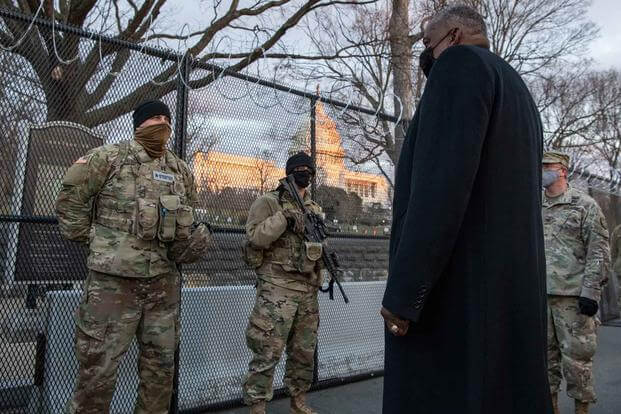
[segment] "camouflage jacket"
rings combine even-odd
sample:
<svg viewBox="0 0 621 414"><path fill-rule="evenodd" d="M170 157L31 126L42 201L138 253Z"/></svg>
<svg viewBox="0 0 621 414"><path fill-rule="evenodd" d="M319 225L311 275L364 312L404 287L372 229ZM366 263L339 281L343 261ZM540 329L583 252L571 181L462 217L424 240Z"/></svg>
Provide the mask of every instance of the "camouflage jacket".
<svg viewBox="0 0 621 414"><path fill-rule="evenodd" d="M544 195L543 206L543 217L546 253L547 285L548 294L552 295L573 296L582 296L600 301L602 285L607 281L606 274L609 264L608 230L605 218L600 208L592 198L580 191L570 187L565 193L555 198L549 198Z"/></svg>
<svg viewBox="0 0 621 414"><path fill-rule="evenodd" d="M249 241L255 248L263 249L263 264L255 270L260 278L274 284L294 290L305 291L316 290L321 284L321 250L312 251L308 243L305 243L302 236L287 229L287 221L282 211L286 209L298 209L288 193L283 193L279 200L279 191L272 191L258 198L251 206L246 225L246 234ZM321 213L321 207L311 199L307 191L304 198L304 203L309 210L318 214Z"/></svg>
<svg viewBox="0 0 621 414"><path fill-rule="evenodd" d="M89 243L88 269L122 277L147 278L176 271L176 264L167 257L168 250L173 241L188 239L193 221L193 209L197 201L193 175L186 163L169 151L160 159L152 159L135 140L107 145L93 149L73 164L66 173L55 205L61 232L67 239Z"/></svg>
<svg viewBox="0 0 621 414"><path fill-rule="evenodd" d="M621 275L621 225L618 225L611 234L610 239L611 258L613 263L612 268L616 275Z"/></svg>

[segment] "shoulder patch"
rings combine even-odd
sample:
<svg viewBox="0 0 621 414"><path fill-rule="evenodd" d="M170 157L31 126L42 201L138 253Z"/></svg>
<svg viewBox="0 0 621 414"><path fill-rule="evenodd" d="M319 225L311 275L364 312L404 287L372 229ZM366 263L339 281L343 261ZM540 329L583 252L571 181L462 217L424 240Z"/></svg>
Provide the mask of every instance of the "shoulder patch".
<svg viewBox="0 0 621 414"><path fill-rule="evenodd" d="M84 156L78 159L78 160L73 163L75 164L86 164L88 161L89 157L86 157Z"/></svg>

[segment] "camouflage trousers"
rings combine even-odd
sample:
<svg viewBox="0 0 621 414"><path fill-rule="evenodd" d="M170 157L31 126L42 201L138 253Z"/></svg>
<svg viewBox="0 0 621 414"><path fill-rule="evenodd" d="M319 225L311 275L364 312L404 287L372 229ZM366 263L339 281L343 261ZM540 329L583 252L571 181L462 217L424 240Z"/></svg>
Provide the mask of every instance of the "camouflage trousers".
<svg viewBox="0 0 621 414"><path fill-rule="evenodd" d="M76 313L75 354L80 366L73 396L67 405L67 413L92 414L108 413L116 385L118 365L135 335L139 344L138 373L140 381L134 413L147 414L161 414L168 413L173 381L175 348L179 338L178 308L179 292L179 274L169 274L149 279L123 278L90 271L84 286L82 300Z"/></svg>
<svg viewBox="0 0 621 414"><path fill-rule="evenodd" d="M243 394L244 402L249 405L259 401L270 401L273 396L272 383L275 369L286 346L287 355L284 382L289 394L293 396L309 390L313 379L314 359L319 320L319 313L317 291L303 292L285 288L260 280L257 287L256 301L250 317L246 332L246 343L252 354L249 370L243 381Z"/></svg>
<svg viewBox="0 0 621 414"><path fill-rule="evenodd" d="M579 313L578 297L548 295L548 345L547 349L548 359L548 376L552 393L558 393L563 375L567 383L567 393L572 398L584 402L596 402L596 397L593 382L592 366L597 343L596 333L599 322L597 317L590 317Z"/></svg>

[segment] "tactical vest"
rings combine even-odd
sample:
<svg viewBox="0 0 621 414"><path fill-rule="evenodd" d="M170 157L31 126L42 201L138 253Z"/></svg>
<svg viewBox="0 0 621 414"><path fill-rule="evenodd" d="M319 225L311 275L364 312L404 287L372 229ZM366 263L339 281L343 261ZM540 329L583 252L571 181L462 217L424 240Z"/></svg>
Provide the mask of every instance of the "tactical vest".
<svg viewBox="0 0 621 414"><path fill-rule="evenodd" d="M607 265L607 260L605 256L599 259L605 262L595 264L589 256L594 240L603 238L597 232L598 225L605 229L605 225L599 224L600 217L596 215L587 216L588 212L595 203L589 196L583 195L573 188L569 187L567 191L556 199L551 199L544 198L542 214L544 229L546 256L547 290L549 295L580 296L586 284L585 280L596 267L596 273L601 275ZM585 231L589 231L590 235L585 239Z"/></svg>
<svg viewBox="0 0 621 414"><path fill-rule="evenodd" d="M256 270L259 275L263 274L279 278L302 282L315 286L321 286L320 271L320 265L322 253L322 243L305 242L302 236L291 231L288 229L272 244L270 248L263 251L263 264ZM274 210L299 210L286 192L281 196L275 191L267 194ZM304 202L307 209L317 214L321 214L321 208L306 195Z"/></svg>
<svg viewBox="0 0 621 414"><path fill-rule="evenodd" d="M193 210L186 202L187 175L178 158L168 151L165 156L155 160L149 157L142 147L134 141L120 143L118 155L113 164L109 175L94 201L93 221L89 237L89 255L87 265L92 270L125 277L147 278L176 271L176 266L167 256L169 244L174 241L187 239L190 235L193 218Z"/></svg>

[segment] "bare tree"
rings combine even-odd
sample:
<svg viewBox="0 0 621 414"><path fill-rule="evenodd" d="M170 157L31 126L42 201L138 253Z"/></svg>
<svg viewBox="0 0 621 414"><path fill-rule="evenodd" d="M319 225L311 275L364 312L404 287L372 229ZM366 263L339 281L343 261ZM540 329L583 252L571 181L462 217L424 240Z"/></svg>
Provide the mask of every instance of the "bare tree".
<svg viewBox="0 0 621 414"><path fill-rule="evenodd" d="M19 141L23 136L20 132L20 123L36 121L34 109L37 103L33 97L25 95L16 84L19 80L19 65L12 59L6 56L0 56L0 72L5 75L0 78L0 123L3 127L0 148L0 169L3 173L0 179L0 214L12 214L12 207L11 202L15 188L16 161L19 154Z"/></svg>
<svg viewBox="0 0 621 414"><path fill-rule="evenodd" d="M222 138L220 135L212 133L205 133L208 129L208 119L204 114L193 112L188 118L188 120L185 141L188 154L188 159L193 159L194 154L199 152L204 154L206 156L221 142Z"/></svg>
<svg viewBox="0 0 621 414"><path fill-rule="evenodd" d="M594 151L599 159L605 160L608 168L607 174L609 179L614 182L621 179L621 174L620 170L621 164L621 73L617 70L611 70L604 72L595 72L590 77L589 82L593 91L590 106L599 109L595 116L595 121L592 125L592 129L591 140L594 141Z"/></svg>
<svg viewBox="0 0 621 414"><path fill-rule="evenodd" d="M319 60L298 61L292 68L291 76L296 80L307 79L315 79L323 85L323 91L332 97L353 104L370 107L382 112L389 112L393 111L392 98L392 69L388 29L389 11L382 3L363 8L345 8L331 11L333 13L321 12L315 13L312 20L304 28L319 56L325 56L331 58ZM362 164L374 160L384 154L396 162L398 152L395 149L394 131L390 121L352 111L344 111L341 118L347 127L340 130L347 156L355 164Z"/></svg>
<svg viewBox="0 0 621 414"><path fill-rule="evenodd" d="M592 158L593 150L596 146L607 154L604 159L612 161L611 167L615 165L608 150L600 145L609 145L611 140L603 136L601 130L611 129L609 120L620 103L621 97L618 87L617 73L613 71L607 72L596 72L591 69L587 61L581 64L566 70L561 69L554 75L539 78L531 82L531 89L537 100L537 104L541 112L544 126L544 143L547 148L565 148L578 155L583 154Z"/></svg>
<svg viewBox="0 0 621 414"><path fill-rule="evenodd" d="M123 1L115 0L86 0L77 2L42 0L0 0L1 7L33 16L42 4L41 16L56 23L65 23L85 29L93 29L99 25L100 30L116 39L139 43L150 41L175 40L187 44L187 56L196 57L201 61L210 61L214 59L227 59L227 71L236 72L243 70L263 58L291 56L286 53L268 54L269 50L278 46L282 50L282 41L285 34L294 27L310 12L337 5L372 2L377 0L277 0L252 2L211 0L205 2L210 8L212 17L205 26L191 33L176 33L163 29L162 15L166 5L173 7L173 2L166 0ZM63 119L78 122L91 127L110 121L129 111L143 99L162 97L175 89L175 82L169 82L178 75L179 61L166 62L155 74L143 79L125 95L109 94L117 78L113 75L132 65L132 53L127 49L117 47L110 43L89 42L74 35L48 28L36 27L12 50L28 62L33 80L40 84L45 96L49 120ZM27 22L4 18L4 27L0 32L0 44L5 47L13 46L29 26ZM218 50L218 45L224 39L242 39L234 52ZM193 87L202 87L214 81L214 73L187 82ZM110 70L104 70L101 65L110 65Z"/></svg>
<svg viewBox="0 0 621 414"><path fill-rule="evenodd" d="M324 60L319 63L312 61L296 67L305 69L302 76L316 76L325 82L332 79L332 85L324 89L339 91L342 99L348 101L352 93L356 96L354 102L372 107L377 110L400 114L406 121L411 118L414 104L421 94L424 80L414 60L412 51L423 35L424 22L435 12L455 2L444 0L422 0L412 5L408 0L392 0L389 8L380 4L339 13L315 13L314 25L307 27L307 34ZM543 83L556 73L561 63L565 64L588 50L588 44L597 34L597 27L586 18L586 9L590 4L590 0L532 0L469 0L460 1L478 9L487 20L492 51L504 58L532 81ZM406 122L394 130L385 121L370 122L356 114L345 113L344 118L349 126L357 126L352 139L359 150L353 162L362 163L387 154L394 164L397 160ZM536 97L543 103L551 96Z"/></svg>
<svg viewBox="0 0 621 414"><path fill-rule="evenodd" d="M420 39L420 34L411 36L409 33L412 26L410 22L409 0L392 0L392 11L388 27L390 47L391 52L390 56L393 75L394 104L395 112L400 113L404 120L410 120L414 112L414 86L412 76L413 59L412 48L414 43ZM405 136L405 127L401 126L395 129L395 154L393 160L396 160L400 154Z"/></svg>
<svg viewBox="0 0 621 414"><path fill-rule="evenodd" d="M587 10L591 4L591 0L472 0L473 5L478 3L478 8L486 19L492 51L505 59L523 75L536 75L545 74L557 67L559 62L571 60L576 56L583 56L588 52L589 44L599 33L595 24L588 20Z"/></svg>
<svg viewBox="0 0 621 414"><path fill-rule="evenodd" d="M266 192L276 187L276 182L279 177L277 175L278 171L273 162L269 161L269 160L274 158L274 154L268 150L257 150L254 159L254 167L256 171L259 186L258 190L260 195L262 195Z"/></svg>
<svg viewBox="0 0 621 414"><path fill-rule="evenodd" d="M581 139L589 145L583 147L583 157L588 160L588 167L609 180L608 184L600 183L600 188L611 195L608 198L608 219L613 223L619 223L621 216L621 205L618 195L618 185L621 178L620 168L621 144L621 74L616 70L601 72L592 72L584 82L584 87L592 91L588 98L582 104L593 113L589 134L582 134Z"/></svg>

